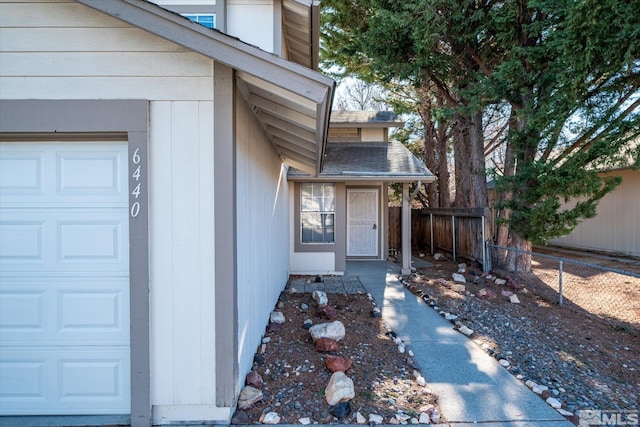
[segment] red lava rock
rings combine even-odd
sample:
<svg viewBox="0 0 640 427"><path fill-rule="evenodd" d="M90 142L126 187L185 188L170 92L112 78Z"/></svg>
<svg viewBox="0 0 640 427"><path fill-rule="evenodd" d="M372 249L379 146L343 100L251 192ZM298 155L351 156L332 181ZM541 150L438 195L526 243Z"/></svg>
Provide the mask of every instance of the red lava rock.
<svg viewBox="0 0 640 427"><path fill-rule="evenodd" d="M487 288L483 288L478 291L476 295L479 297L477 298L486 299L494 299L498 296L497 295L493 290Z"/></svg>
<svg viewBox="0 0 640 427"><path fill-rule="evenodd" d="M266 333L276 333L280 331L282 327L283 326L279 323L273 322L270 322L266 329Z"/></svg>
<svg viewBox="0 0 640 427"><path fill-rule="evenodd" d="M337 318L337 314L334 308L330 306L326 305L324 305L319 307L316 311L316 315L321 318L323 318L329 320L334 320Z"/></svg>
<svg viewBox="0 0 640 427"><path fill-rule="evenodd" d="M515 291L519 290L521 287L515 280L510 277L507 277L506 280L506 286Z"/></svg>
<svg viewBox="0 0 640 427"><path fill-rule="evenodd" d="M231 420L231 424L246 425L250 423L250 421L247 413L243 410L237 410L235 414Z"/></svg>
<svg viewBox="0 0 640 427"><path fill-rule="evenodd" d="M255 371L251 371L247 374L246 379L246 385L251 386L252 386L258 389L262 389L263 385L263 379L260 374Z"/></svg>
<svg viewBox="0 0 640 427"><path fill-rule="evenodd" d="M325 360L325 364L328 370L333 373L339 371L346 372L350 368L352 364L352 360L349 358L346 359L344 358L332 355L328 355Z"/></svg>
<svg viewBox="0 0 640 427"><path fill-rule="evenodd" d="M320 352L326 352L337 351L339 348L338 343L334 339L328 338L319 338L316 342L316 350Z"/></svg>
<svg viewBox="0 0 640 427"><path fill-rule="evenodd" d="M543 390L542 395L541 393L542 398L546 400L547 399L550 397L551 397L551 393L547 390Z"/></svg>

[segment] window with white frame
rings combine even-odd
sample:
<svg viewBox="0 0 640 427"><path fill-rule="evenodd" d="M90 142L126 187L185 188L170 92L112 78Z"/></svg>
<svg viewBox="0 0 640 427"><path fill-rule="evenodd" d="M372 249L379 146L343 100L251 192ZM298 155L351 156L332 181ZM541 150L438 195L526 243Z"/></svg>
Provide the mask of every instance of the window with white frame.
<svg viewBox="0 0 640 427"><path fill-rule="evenodd" d="M301 183L301 204L300 208L301 236L301 243L306 244L330 244L334 243L335 226L335 185L327 183Z"/></svg>
<svg viewBox="0 0 640 427"><path fill-rule="evenodd" d="M183 16L206 27L211 28L215 28L215 14L208 14L184 13Z"/></svg>

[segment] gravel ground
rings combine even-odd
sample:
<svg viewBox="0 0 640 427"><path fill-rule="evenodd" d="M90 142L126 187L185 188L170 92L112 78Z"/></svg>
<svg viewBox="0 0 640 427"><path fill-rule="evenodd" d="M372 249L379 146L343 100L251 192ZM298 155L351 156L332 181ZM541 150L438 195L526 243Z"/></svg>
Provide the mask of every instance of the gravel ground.
<svg viewBox="0 0 640 427"><path fill-rule="evenodd" d="M458 264L448 261L436 261L435 267L420 270L406 283L414 293L427 293L431 305L442 314L457 315L457 320L474 331L471 339L493 357L509 361L509 371L524 382L531 381L549 388L543 395L554 397L562 403L564 409L574 412L589 409L615 409L638 410L640 395L640 339L633 329L612 326L596 316L561 307L539 295L525 283L508 282L497 286L492 279L479 277L481 271L478 265L467 267L463 274L467 280L464 291L453 291L452 274L458 271ZM508 293L515 293L520 303L511 303ZM488 296L478 297L485 292Z"/></svg>

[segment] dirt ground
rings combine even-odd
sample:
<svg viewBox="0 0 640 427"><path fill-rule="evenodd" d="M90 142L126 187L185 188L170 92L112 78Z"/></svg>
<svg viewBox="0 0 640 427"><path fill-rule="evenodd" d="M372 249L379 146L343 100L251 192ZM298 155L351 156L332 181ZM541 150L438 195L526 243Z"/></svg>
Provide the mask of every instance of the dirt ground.
<svg viewBox="0 0 640 427"><path fill-rule="evenodd" d="M315 315L317 304L310 293L281 293L278 308L287 319L278 332L265 332L268 343L256 354L254 368L264 379L263 400L246 411L249 424L258 423L262 414L274 411L281 417L280 423L300 424L300 419L309 418L311 423L356 423L355 413L359 412L366 417L370 414L379 414L387 424L399 411L411 417L416 417L430 406L437 405L437 400L428 387L419 385L414 374L413 360L407 352L401 354L394 340L394 336L384 325L382 319L372 317L373 304L366 294L328 294L329 306L335 308L338 318L345 326L346 334L337 351L326 353L316 351L309 332L303 325L304 319L310 319L316 324L328 322ZM332 374L324 365L328 353L350 359L354 362L345 374L353 380L356 395L350 402L350 410L347 416L337 417L332 414L332 408L327 403L324 390Z"/></svg>

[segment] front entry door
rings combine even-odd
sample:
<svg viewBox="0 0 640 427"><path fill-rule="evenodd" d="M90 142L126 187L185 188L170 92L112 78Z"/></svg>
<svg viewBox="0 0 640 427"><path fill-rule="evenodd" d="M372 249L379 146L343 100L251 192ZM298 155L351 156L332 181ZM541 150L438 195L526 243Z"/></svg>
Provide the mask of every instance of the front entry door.
<svg viewBox="0 0 640 427"><path fill-rule="evenodd" d="M378 248L379 234L378 195L379 193L377 189L347 189L347 256L378 256L379 252Z"/></svg>

